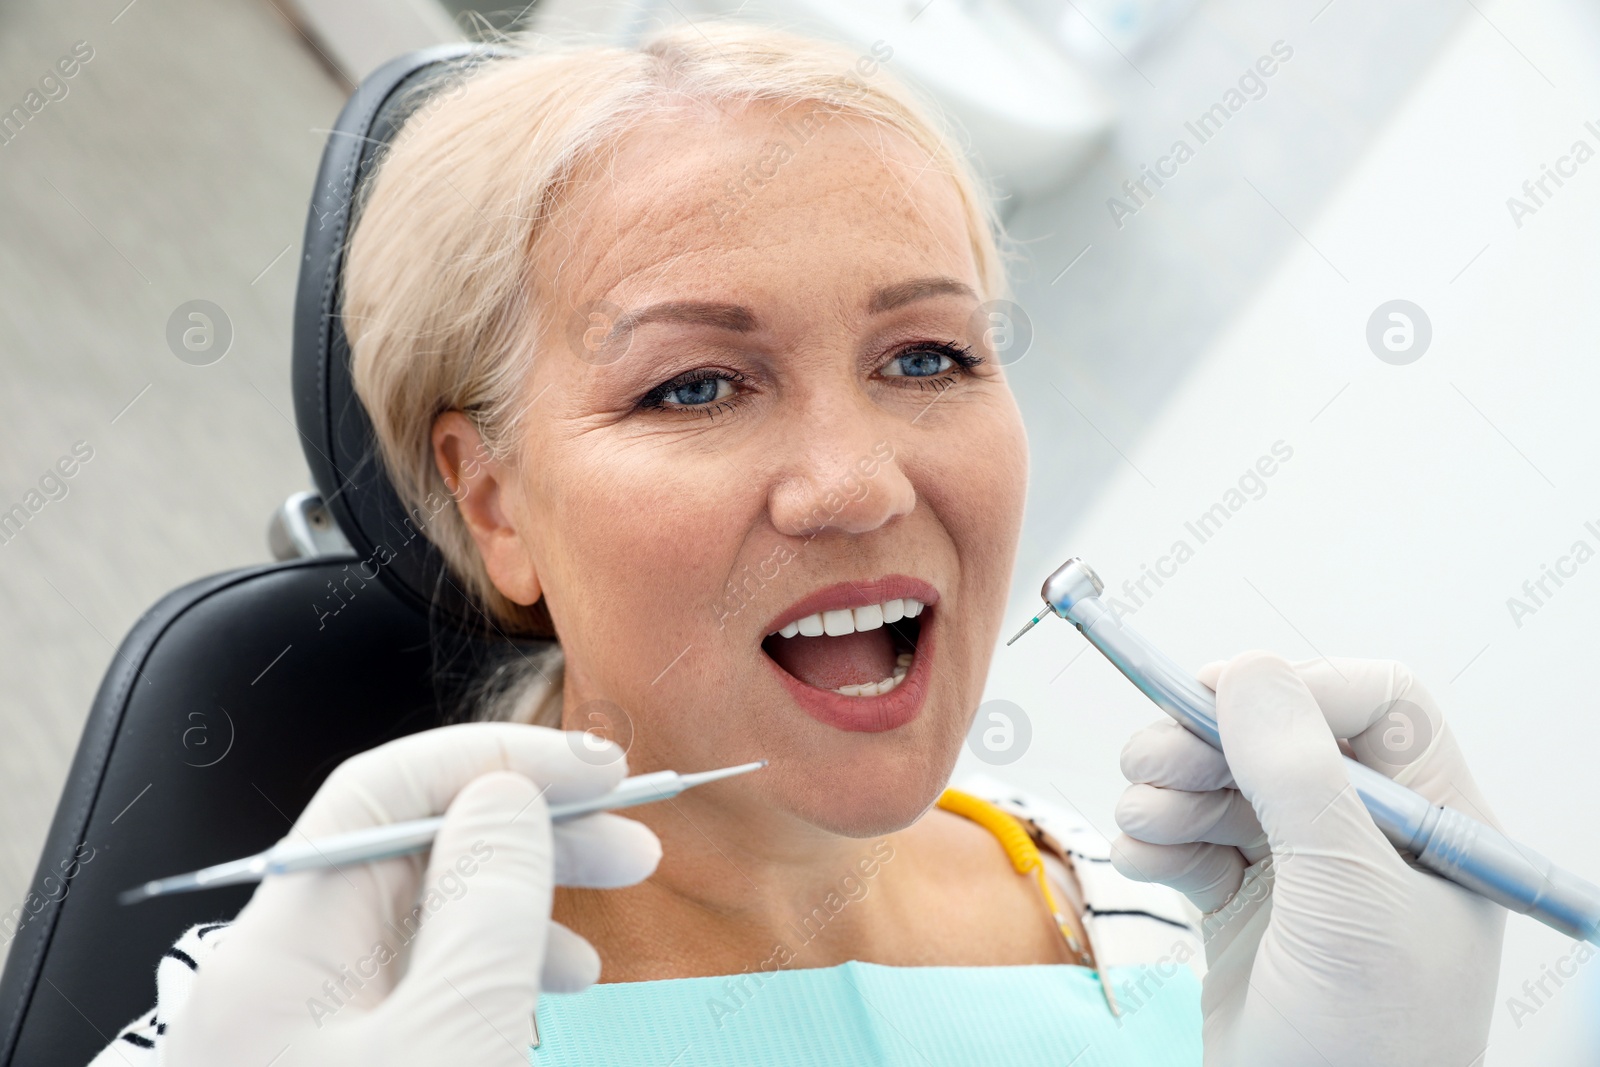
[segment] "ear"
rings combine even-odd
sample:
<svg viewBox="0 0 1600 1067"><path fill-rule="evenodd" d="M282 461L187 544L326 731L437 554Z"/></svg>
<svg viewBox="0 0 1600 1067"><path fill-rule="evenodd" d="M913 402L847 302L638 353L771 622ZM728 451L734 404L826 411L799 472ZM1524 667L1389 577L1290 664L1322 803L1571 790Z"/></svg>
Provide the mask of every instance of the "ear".
<svg viewBox="0 0 1600 1067"><path fill-rule="evenodd" d="M474 541L494 586L513 603L533 605L543 593L532 557L518 524L521 513L516 507L518 489L512 469L493 458L473 421L462 412L454 409L438 416L432 430L432 444L435 463Z"/></svg>

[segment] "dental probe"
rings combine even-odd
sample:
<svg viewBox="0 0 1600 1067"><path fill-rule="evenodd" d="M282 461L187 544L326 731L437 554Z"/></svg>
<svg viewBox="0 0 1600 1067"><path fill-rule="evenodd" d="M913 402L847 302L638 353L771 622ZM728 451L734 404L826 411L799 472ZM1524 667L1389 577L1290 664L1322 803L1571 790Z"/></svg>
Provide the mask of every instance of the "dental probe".
<svg viewBox="0 0 1600 1067"><path fill-rule="evenodd" d="M1381 832L1397 847L1430 871L1511 910L1528 915L1571 937L1600 944L1600 888L1568 871L1489 826L1447 806L1438 805L1350 757L1343 757L1353 786ZM1069 621L1120 671L1167 714L1215 748L1222 749L1215 713L1215 695L1124 623L1098 598L1104 587L1097 575L1078 558L1071 558L1046 579L1041 592L1047 606L1010 641L1015 641L1050 611Z"/></svg>
<svg viewBox="0 0 1600 1067"><path fill-rule="evenodd" d="M130 904L154 897L226 885L258 882L269 875L381 860L422 851L431 844L445 817L438 816L368 828L297 843L284 841L256 855L218 864L193 872L153 880L119 894L119 903ZM586 800L550 805L551 822L560 822L600 812L616 810L670 799L695 786L748 773L767 766L766 759L687 775L668 770L625 778L615 790Z"/></svg>

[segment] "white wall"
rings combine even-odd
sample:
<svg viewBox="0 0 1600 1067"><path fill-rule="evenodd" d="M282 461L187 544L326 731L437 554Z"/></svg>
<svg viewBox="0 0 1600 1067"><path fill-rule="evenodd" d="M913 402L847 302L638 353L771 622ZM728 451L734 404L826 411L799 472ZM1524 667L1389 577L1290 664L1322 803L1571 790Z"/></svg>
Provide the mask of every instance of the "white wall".
<svg viewBox="0 0 1600 1067"><path fill-rule="evenodd" d="M1078 407L1031 408L1033 425L1057 421L1079 429L1034 450L1035 497L1057 484L1083 503L1068 516L1037 498L1012 596L1016 626L1038 610L1038 582L1066 556L1083 555L1113 587L1155 561L1197 516L1280 438L1294 456L1135 616L1133 624L1188 666L1260 646L1297 659L1321 654L1401 659L1437 694L1499 816L1517 837L1575 870L1600 880L1600 840L1592 820L1595 752L1600 748L1591 652L1600 634L1600 558L1583 567L1535 614L1515 624L1505 602L1580 537L1600 549L1585 520L1600 521L1597 333L1600 329L1600 156L1516 228L1504 201L1580 138L1600 152L1600 68L1600 18L1588 5L1483 3L1462 9L1440 51L1315 210L1286 208L1318 163L1277 173L1263 188L1304 237L1274 212L1265 216L1288 236L1272 269L1198 350L1178 384L1093 368L1093 353L1051 351L1048 337L1024 362L1035 394L1057 381ZM1033 721L1032 749L1003 773L1022 786L1067 799L1109 835L1121 782L1116 757L1127 734L1160 715L1091 648L1065 623L1050 618L1020 643L997 652L987 695L1020 703ZM1600 965L1591 963L1546 1006L1517 1026L1505 1002L1571 948L1565 939L1529 920L1512 917L1488 1063L1594 1063ZM1413 300L1432 318L1432 347L1411 366L1388 366L1369 351L1363 333L1370 312L1393 297ZM1309 23L1320 2L1298 13L1297 60L1279 72L1285 94L1314 92L1319 33L1372 8L1341 1ZM1035 265L1064 264L1087 241L1119 238L1106 218L1099 227L1032 248ZM1183 180L1224 185L1249 175L1250 160L1197 158ZM1250 235L1262 197L1211 207ZM1053 290L1036 276L1019 293L1028 308L1073 284L1088 258ZM1156 318L1187 294L1155 289L1136 298ZM1171 391L1163 407L1140 419L1141 394ZM1167 327L1181 349L1186 325L1181 315ZM1050 223L1046 205L1027 220L1042 232ZM1217 249L1220 272L1237 252Z"/></svg>

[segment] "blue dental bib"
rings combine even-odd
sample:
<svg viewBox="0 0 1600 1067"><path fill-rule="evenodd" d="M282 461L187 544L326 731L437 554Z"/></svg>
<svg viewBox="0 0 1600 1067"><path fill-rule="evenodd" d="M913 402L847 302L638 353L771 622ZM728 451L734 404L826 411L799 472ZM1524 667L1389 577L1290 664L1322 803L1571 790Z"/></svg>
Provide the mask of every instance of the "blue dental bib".
<svg viewBox="0 0 1600 1067"><path fill-rule="evenodd" d="M708 1065L881 1065L887 1067L1015 1067L1031 1064L1078 1067L1199 1067L1202 1061L1200 983L1186 966L1140 964L1112 968L1109 975L1122 1003L1122 1015L1112 1015L1095 972L1080 966L900 967L851 962L836 966L727 976L596 985L582 994L541 996L537 1014L538 1046L528 1051L532 1067L704 1067Z"/></svg>

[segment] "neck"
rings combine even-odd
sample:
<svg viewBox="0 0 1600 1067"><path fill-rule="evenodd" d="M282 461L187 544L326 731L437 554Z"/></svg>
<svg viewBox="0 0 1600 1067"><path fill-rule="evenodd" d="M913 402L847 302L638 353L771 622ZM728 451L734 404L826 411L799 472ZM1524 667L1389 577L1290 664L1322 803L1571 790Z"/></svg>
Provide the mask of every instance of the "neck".
<svg viewBox="0 0 1600 1067"><path fill-rule="evenodd" d="M900 956L905 940L916 935L912 921L920 895L937 889L920 859L921 824L877 838L857 839L831 834L782 815L730 811L690 791L671 801L628 813L651 827L662 840L663 860L648 882L622 891L561 890L555 917L590 937L602 954L607 980L738 973L766 968L824 966L847 959Z"/></svg>

